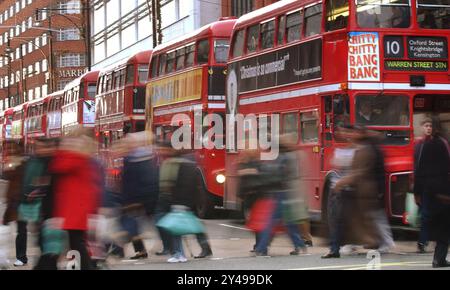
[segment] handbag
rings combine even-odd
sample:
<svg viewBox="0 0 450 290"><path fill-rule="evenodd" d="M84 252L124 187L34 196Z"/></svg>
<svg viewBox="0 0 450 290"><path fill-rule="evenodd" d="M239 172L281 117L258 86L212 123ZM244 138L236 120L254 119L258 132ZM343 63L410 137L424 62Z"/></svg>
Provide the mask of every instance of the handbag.
<svg viewBox="0 0 450 290"><path fill-rule="evenodd" d="M194 234L200 234L205 232L205 228L198 218L190 211L177 209L172 209L172 211L167 214L163 217L157 222L156 226L165 230L171 234L177 236L189 235Z"/></svg>
<svg viewBox="0 0 450 290"><path fill-rule="evenodd" d="M276 205L274 200L271 198L263 198L256 201L252 207L250 213L246 227L251 230L255 232L260 232L264 230L267 226L271 220Z"/></svg>
<svg viewBox="0 0 450 290"><path fill-rule="evenodd" d="M39 222L41 219L41 215L42 201L39 199L37 199L31 202L23 202L19 205L18 210L18 220L20 221L33 222Z"/></svg>

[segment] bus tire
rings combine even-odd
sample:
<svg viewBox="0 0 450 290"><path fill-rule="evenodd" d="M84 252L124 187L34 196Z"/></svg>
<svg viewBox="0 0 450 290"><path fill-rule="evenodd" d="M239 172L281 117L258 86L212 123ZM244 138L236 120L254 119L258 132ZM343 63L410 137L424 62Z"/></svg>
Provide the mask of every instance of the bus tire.
<svg viewBox="0 0 450 290"><path fill-rule="evenodd" d="M214 200L209 192L207 191L201 175L202 174L198 174L197 179L197 193L195 207L195 211L198 217L202 219L210 219L214 217L215 211L215 204Z"/></svg>

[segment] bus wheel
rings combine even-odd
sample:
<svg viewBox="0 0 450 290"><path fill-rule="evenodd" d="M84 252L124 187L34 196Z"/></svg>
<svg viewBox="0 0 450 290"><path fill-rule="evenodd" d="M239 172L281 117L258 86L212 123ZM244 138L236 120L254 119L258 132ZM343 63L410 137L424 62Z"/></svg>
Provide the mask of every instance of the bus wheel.
<svg viewBox="0 0 450 290"><path fill-rule="evenodd" d="M215 209L215 204L213 199L210 195L210 194L206 189L202 179L199 175L197 185L198 183L197 189L198 187L197 193L195 209L197 216L202 219L209 219L214 217Z"/></svg>

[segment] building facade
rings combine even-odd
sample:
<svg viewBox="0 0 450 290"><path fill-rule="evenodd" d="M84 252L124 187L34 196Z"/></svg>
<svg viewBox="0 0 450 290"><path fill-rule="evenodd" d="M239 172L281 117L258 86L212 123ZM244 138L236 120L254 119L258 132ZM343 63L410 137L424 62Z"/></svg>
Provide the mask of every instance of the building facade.
<svg viewBox="0 0 450 290"><path fill-rule="evenodd" d="M147 50L153 47L152 35L153 31L151 14L152 0L91 0L91 33L92 37L91 50L93 62L93 69L100 69L109 66L126 58L140 51ZM218 20L222 15L222 5L221 0L160 0L162 41L166 42L181 36L214 21Z"/></svg>
<svg viewBox="0 0 450 290"><path fill-rule="evenodd" d="M222 8L222 16L234 16L239 17L243 15L252 11L274 3L280 0L221 0Z"/></svg>
<svg viewBox="0 0 450 290"><path fill-rule="evenodd" d="M89 61L87 51L89 36L86 28L88 15L84 0L5 0L0 2L0 110L15 106L24 102L40 98L54 91L62 89L66 84L86 71Z"/></svg>

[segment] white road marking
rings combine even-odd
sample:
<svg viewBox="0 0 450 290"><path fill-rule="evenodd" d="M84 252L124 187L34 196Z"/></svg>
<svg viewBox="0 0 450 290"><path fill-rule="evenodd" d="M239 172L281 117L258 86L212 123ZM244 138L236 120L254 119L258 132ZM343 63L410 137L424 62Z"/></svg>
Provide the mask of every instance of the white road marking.
<svg viewBox="0 0 450 290"><path fill-rule="evenodd" d="M245 231L252 232L252 230L246 228L234 226L225 224L218 224L221 226L231 228L237 229Z"/></svg>

